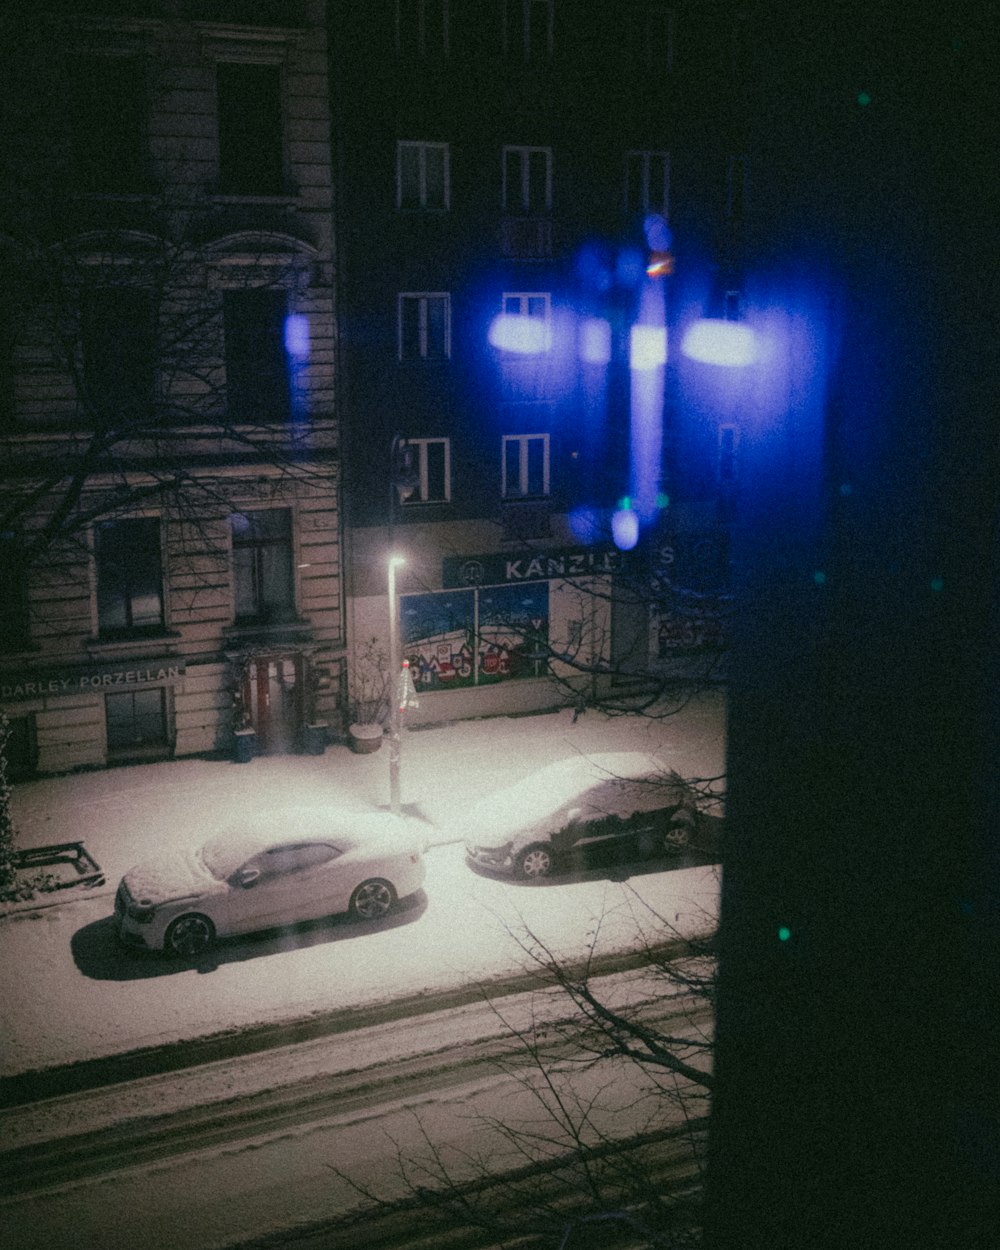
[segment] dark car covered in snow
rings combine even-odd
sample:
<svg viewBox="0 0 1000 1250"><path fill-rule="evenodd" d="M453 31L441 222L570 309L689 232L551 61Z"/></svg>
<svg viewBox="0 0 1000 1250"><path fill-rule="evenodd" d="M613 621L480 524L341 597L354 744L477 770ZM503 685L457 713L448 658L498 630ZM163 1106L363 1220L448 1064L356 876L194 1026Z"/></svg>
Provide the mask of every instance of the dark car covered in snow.
<svg viewBox="0 0 1000 1250"><path fill-rule="evenodd" d="M569 862L575 852L589 845L620 840L630 852L648 855L679 851L701 837L705 821L694 791L684 780L637 751L574 756L549 765L523 781L481 800L464 818L466 854L470 862L527 879L543 878Z"/></svg>

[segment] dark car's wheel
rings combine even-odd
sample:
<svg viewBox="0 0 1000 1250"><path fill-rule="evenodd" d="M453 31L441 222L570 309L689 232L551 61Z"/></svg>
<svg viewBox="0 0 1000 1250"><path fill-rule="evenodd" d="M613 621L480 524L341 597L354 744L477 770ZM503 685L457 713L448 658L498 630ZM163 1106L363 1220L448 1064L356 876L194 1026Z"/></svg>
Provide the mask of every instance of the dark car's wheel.
<svg viewBox="0 0 1000 1250"><path fill-rule="evenodd" d="M518 875L524 879L532 880L544 877L551 873L554 865L553 855L550 849L543 845L536 845L525 848L517 857L515 866Z"/></svg>
<svg viewBox="0 0 1000 1250"><path fill-rule="evenodd" d="M215 927L207 917L199 914L188 914L177 918L170 925L165 934L164 949L175 955L185 957L193 957L207 950L215 940Z"/></svg>
<svg viewBox="0 0 1000 1250"><path fill-rule="evenodd" d="M368 920L380 918L389 912L395 903L396 899L395 891L390 883L381 879L373 879L364 882L356 888L351 898L350 913L356 918Z"/></svg>
<svg viewBox="0 0 1000 1250"><path fill-rule="evenodd" d="M694 829L694 821L690 814L681 812L669 825L664 835L664 846L667 851L676 851L686 848L691 842Z"/></svg>

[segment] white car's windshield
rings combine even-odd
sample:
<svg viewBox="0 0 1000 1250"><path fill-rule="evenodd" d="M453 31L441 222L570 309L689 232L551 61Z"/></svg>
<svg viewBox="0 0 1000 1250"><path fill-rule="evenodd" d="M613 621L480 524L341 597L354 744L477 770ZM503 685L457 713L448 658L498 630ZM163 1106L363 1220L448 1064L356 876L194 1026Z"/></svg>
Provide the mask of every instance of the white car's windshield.
<svg viewBox="0 0 1000 1250"><path fill-rule="evenodd" d="M259 842L238 831L219 834L205 843L200 852L203 863L210 874L217 879L223 881L231 877L237 869L261 849Z"/></svg>

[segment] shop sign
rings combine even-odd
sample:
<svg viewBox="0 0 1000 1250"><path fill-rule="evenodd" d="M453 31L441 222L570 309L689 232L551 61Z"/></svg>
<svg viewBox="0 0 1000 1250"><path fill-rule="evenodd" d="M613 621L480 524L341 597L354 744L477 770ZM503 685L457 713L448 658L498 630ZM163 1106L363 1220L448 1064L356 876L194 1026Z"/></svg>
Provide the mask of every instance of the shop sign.
<svg viewBox="0 0 1000 1250"><path fill-rule="evenodd" d="M66 696L97 692L113 692L176 682L183 677L185 669L184 662L171 657L169 661L145 660L134 662L130 665L104 666L17 673L0 673L0 700L10 702L56 696Z"/></svg>
<svg viewBox="0 0 1000 1250"><path fill-rule="evenodd" d="M553 579L566 579L609 574L622 569L622 553L613 546L580 548L558 548L547 551L534 550L518 554L487 554L468 557L446 557L442 563L442 581L445 588L481 585L494 585Z"/></svg>

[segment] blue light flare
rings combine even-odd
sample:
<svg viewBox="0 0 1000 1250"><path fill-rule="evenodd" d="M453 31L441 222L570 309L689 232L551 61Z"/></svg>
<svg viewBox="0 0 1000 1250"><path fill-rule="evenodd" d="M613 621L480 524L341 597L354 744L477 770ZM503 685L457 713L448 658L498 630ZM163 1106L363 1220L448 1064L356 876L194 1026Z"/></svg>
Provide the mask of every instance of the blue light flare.
<svg viewBox="0 0 1000 1250"><path fill-rule="evenodd" d="M631 550L637 545L639 537L639 519L636 513L630 508L619 508L612 515L611 522L613 539L617 548L624 551Z"/></svg>
<svg viewBox="0 0 1000 1250"><path fill-rule="evenodd" d="M302 314L290 314L285 317L284 328L284 342L286 350L292 358L298 360L306 358L309 353L309 329L308 318Z"/></svg>
<svg viewBox="0 0 1000 1250"><path fill-rule="evenodd" d="M580 359L583 363L601 366L606 366L611 361L611 327L608 321L598 318L587 318L581 322L579 330L578 349Z"/></svg>
<svg viewBox="0 0 1000 1250"><path fill-rule="evenodd" d="M551 331L547 320L540 317L510 314L498 314L491 323L488 333L488 340L492 346L501 350L524 355L538 355L549 351L551 347Z"/></svg>
<svg viewBox="0 0 1000 1250"><path fill-rule="evenodd" d="M738 367L750 365L757 359L757 344L753 330L743 323L721 319L706 318L695 322L684 334L681 344L681 352L689 358L700 362L728 367Z"/></svg>
<svg viewBox="0 0 1000 1250"><path fill-rule="evenodd" d="M632 370L648 370L657 368L665 364L667 357L667 331L665 326L636 324L631 327L629 348L630 354L629 364Z"/></svg>

